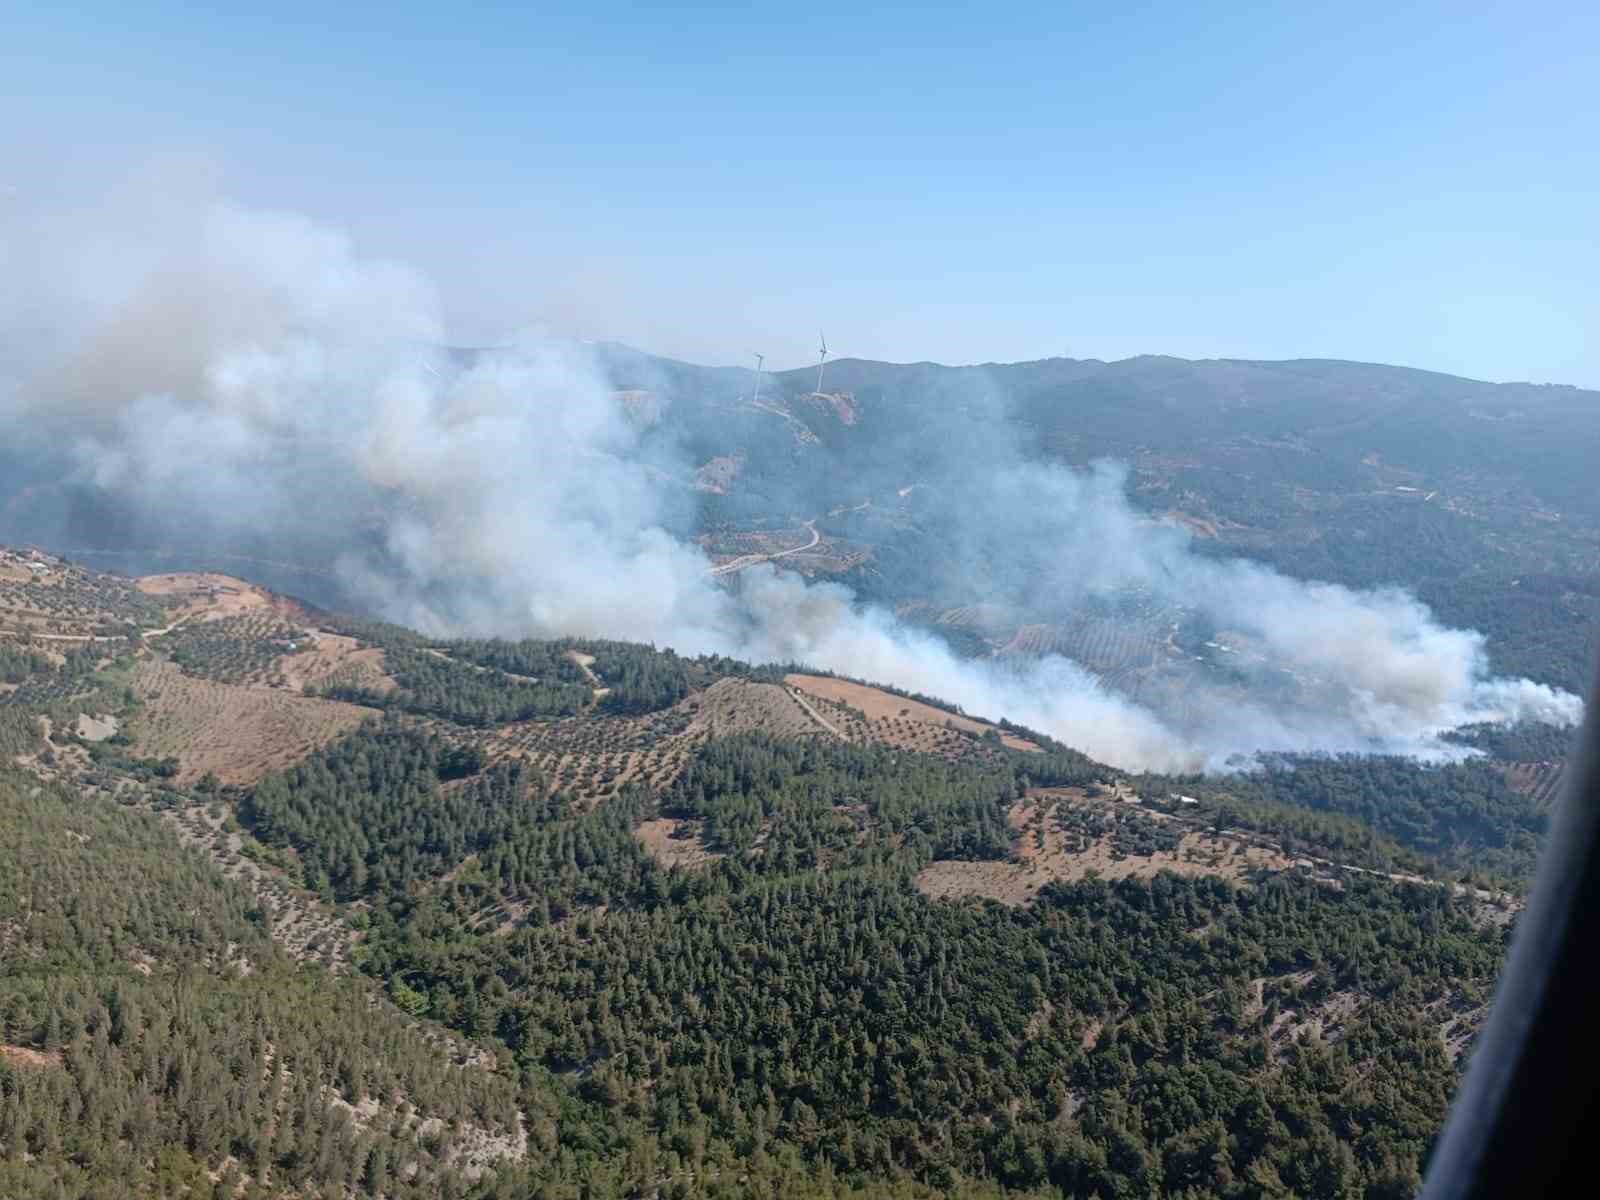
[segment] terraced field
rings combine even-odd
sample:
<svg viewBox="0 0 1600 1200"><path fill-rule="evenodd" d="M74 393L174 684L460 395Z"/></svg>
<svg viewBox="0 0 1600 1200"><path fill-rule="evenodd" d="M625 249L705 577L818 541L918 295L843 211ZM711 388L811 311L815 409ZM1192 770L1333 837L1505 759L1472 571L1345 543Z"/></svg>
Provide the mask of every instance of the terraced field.
<svg viewBox="0 0 1600 1200"><path fill-rule="evenodd" d="M986 604L974 604L946 610L938 616L936 624L951 629L986 635L993 635L1013 626L1014 619L1010 611L1000 605Z"/></svg>
<svg viewBox="0 0 1600 1200"><path fill-rule="evenodd" d="M1545 807L1552 805L1558 797L1566 764L1564 760L1544 762L1519 762L1510 764L1506 771L1506 782L1511 789L1529 796L1538 804Z"/></svg>
<svg viewBox="0 0 1600 1200"><path fill-rule="evenodd" d="M1163 871L1238 879L1294 867L1295 861L1279 850L1252 841L1195 828L1177 818L1131 803L1124 793L1096 799L1080 789L1034 789L1008 812L1008 821L1017 832L1016 861L938 861L918 873L915 886L931 898L982 897L1013 905L1027 904L1049 883L1084 879L1092 872L1104 879L1150 878Z"/></svg>
<svg viewBox="0 0 1600 1200"><path fill-rule="evenodd" d="M781 737L834 737L858 743L876 743L958 759L996 753L981 735L993 727L859 684L814 676L792 676L782 685L726 677L667 710L639 717L620 717L594 712L554 721L531 721L502 726L488 735L486 746L491 757L516 756L533 765L581 804L591 805L615 794L633 781L660 789L676 778L693 749L711 738L758 731ZM1005 741L1015 749L1037 750L1032 744L1007 734Z"/></svg>
<svg viewBox="0 0 1600 1200"><path fill-rule="evenodd" d="M836 678L793 673L784 680L789 687L804 694L813 705L820 702L827 706L826 716L848 740L879 743L953 758L968 757L982 749L973 739L996 734L1003 745L1015 750L1038 751L1038 746L986 722L963 716L870 686Z"/></svg>
<svg viewBox="0 0 1600 1200"><path fill-rule="evenodd" d="M490 737L491 755L512 754L527 760L581 803L596 803L634 780L658 788L675 779L693 747L713 737L761 729L779 736L825 735L817 723L777 685L725 678L665 711L638 717L620 717L590 712L564 720L523 722L499 728Z"/></svg>
<svg viewBox="0 0 1600 1200"><path fill-rule="evenodd" d="M162 600L142 593L132 580L92 572L69 564L54 563L40 576L10 561L6 575L0 578L0 631L58 637L119 636L135 629L159 627L165 623L168 607Z"/></svg>
<svg viewBox="0 0 1600 1200"><path fill-rule="evenodd" d="M274 939L298 959L318 961L332 970L344 970L358 935L328 906L286 879L281 871L262 861L258 845L238 830L221 807L193 803L183 807L161 806L155 810L174 830L181 841L204 852L227 877L239 880L251 889L269 919Z"/></svg>
<svg viewBox="0 0 1600 1200"><path fill-rule="evenodd" d="M1067 640L1061 627L1049 624L1029 624L1019 628L1012 637L1000 650L1001 654L1029 657L1041 657L1053 654L1068 654Z"/></svg>
<svg viewBox="0 0 1600 1200"><path fill-rule="evenodd" d="M1053 647L1095 673L1107 686L1126 690L1139 673L1162 665L1170 629L1155 621L1095 616L1080 616L1059 630Z"/></svg>
<svg viewBox="0 0 1600 1200"><path fill-rule="evenodd" d="M377 716L377 711L337 701L295 695L284 689L224 683L188 675L174 663L149 653L137 660L130 684L143 706L129 729L137 754L152 758L176 757L180 764L177 784L191 784L209 772L225 783L249 783L312 752L364 720Z"/></svg>
<svg viewBox="0 0 1600 1200"><path fill-rule="evenodd" d="M160 647L186 674L225 683L286 687L288 682L281 667L282 660L299 650L308 633L301 626L289 623L270 609L261 609L214 620L192 620L164 637Z"/></svg>

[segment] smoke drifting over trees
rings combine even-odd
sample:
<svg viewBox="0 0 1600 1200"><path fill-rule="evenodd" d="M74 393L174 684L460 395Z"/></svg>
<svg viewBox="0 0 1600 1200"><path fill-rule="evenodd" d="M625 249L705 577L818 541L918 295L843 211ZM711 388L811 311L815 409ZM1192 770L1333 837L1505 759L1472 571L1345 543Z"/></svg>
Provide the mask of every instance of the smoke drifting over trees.
<svg viewBox="0 0 1600 1200"><path fill-rule="evenodd" d="M1481 635L1443 626L1410 594L1298 581L1251 563L1198 556L1180 530L1150 522L1128 503L1123 472L1113 463L1082 472L1026 460L994 423L964 412L956 457L972 483L943 513L952 547L999 601L1063 606L1132 587L1249 637L1261 653L1221 682L1196 671L1184 720L1128 702L1064 657L1018 666L957 658L942 641L841 589L757 566L728 588L709 578L706 556L689 539L693 496L679 482L693 469L660 437L645 438L586 349L540 336L466 362L446 351L438 301L428 283L403 266L360 259L344 238L298 218L200 201L135 205L78 219L16 217L0 235L0 259L12 285L0 299L0 408L13 448L35 446L41 463L65 445L71 477L147 527L202 537L328 551L350 596L384 616L434 633L611 636L761 660L795 660L948 698L976 712L1026 723L1118 765L1167 769L1211 765L1260 749L1440 752L1439 733L1467 722L1578 719L1578 698L1523 679L1491 678Z"/></svg>

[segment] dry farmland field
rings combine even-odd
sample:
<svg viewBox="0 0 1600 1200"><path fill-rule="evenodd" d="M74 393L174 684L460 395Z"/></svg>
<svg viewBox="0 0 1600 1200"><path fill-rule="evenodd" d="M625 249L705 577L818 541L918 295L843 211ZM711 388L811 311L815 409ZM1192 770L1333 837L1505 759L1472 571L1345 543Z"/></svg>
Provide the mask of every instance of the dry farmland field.
<svg viewBox="0 0 1600 1200"><path fill-rule="evenodd" d="M271 610L264 608L215 619L190 621L167 634L161 641L161 649L187 674L226 683L287 686L279 664L288 655L297 651L305 635L299 626L288 623Z"/></svg>
<svg viewBox="0 0 1600 1200"><path fill-rule="evenodd" d="M363 646L356 638L320 630L305 631L294 652L280 659L276 666L285 687L298 693L336 681L342 684L382 694L395 690L397 683L385 673L384 651L380 648Z"/></svg>
<svg viewBox="0 0 1600 1200"><path fill-rule="evenodd" d="M827 736L821 726L781 686L727 677L663 711L632 718L590 712L562 720L521 722L501 727L490 737L492 755L513 755L529 762L580 803L593 803L614 794L631 781L662 788L676 778L694 747L714 737L760 730L779 736Z"/></svg>
<svg viewBox="0 0 1600 1200"><path fill-rule="evenodd" d="M1176 817L1146 809L1118 794L1109 799L1095 799L1080 789L1033 789L1008 812L1008 821L1016 832L1015 861L936 861L917 874L916 885L926 895L937 898L983 897L1011 905L1026 904L1048 883L1079 881L1093 872L1103 879L1149 878L1163 871L1238 879L1295 866L1295 861L1273 847L1196 828Z"/></svg>
<svg viewBox="0 0 1600 1200"><path fill-rule="evenodd" d="M133 630L164 625L168 608L163 600L141 593L133 580L97 573L65 563L52 562L44 572L37 573L10 559L0 580L0 631L66 639L121 636Z"/></svg>
<svg viewBox="0 0 1600 1200"><path fill-rule="evenodd" d="M258 586L233 577L214 573L185 572L143 576L136 581L137 588L144 595L159 598L172 607L176 617L193 617L222 618L262 609L275 609L290 617L297 612L298 606Z"/></svg>
<svg viewBox="0 0 1600 1200"><path fill-rule="evenodd" d="M965 749L971 742L962 733L980 737L992 731L1000 734L1002 744L1014 750L1037 751L1038 747L1025 739L1000 731L997 726L872 687L837 678L793 673L784 680L791 687L811 698L846 706L847 715L852 709L865 726L861 740L877 741L903 748L942 754Z"/></svg>
<svg viewBox="0 0 1600 1200"><path fill-rule="evenodd" d="M1083 616L1060 628L1052 648L1075 660L1100 677L1109 687L1126 687L1137 673L1159 665L1165 655L1169 629L1154 620Z"/></svg>
<svg viewBox="0 0 1600 1200"><path fill-rule="evenodd" d="M340 702L296 695L282 689L231 684L189 675L172 662L148 654L136 663L131 684L142 705L130 728L138 754L152 758L176 757L181 765L177 783L192 783L209 772L225 783L249 784L272 770L293 763L376 714L374 710Z"/></svg>

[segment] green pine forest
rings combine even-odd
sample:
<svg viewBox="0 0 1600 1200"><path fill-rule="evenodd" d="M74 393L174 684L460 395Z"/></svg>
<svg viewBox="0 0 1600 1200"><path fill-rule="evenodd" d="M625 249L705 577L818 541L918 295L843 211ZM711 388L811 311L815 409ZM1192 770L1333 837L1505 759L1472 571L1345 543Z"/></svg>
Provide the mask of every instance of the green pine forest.
<svg viewBox="0 0 1600 1200"><path fill-rule="evenodd" d="M1027 905L929 898L917 872L941 860L1006 865L1019 854L1008 811L1033 787L1105 790L1124 777L1036 734L1042 754L1006 750L991 740L962 758L755 729L701 738L670 782L627 781L595 800L497 746L498 727L587 716L600 729L672 707L723 677L774 681L781 672L618 643L432 642L389 626L341 625L384 651L394 690L319 689L382 710L361 726L250 783L178 783L129 744L45 742L39 718L92 704L138 731L141 703L125 684L130 651L61 656L0 644L0 752L0 828L0 1196L13 1197L970 1197L1395 1198L1413 1196L1498 973L1548 816L1483 760L1441 769L1391 758L1274 759L1239 777L1135 780L1147 794L1193 793L1200 825L1256 831L1295 851L1366 869L1333 882L1297 871L1050 882ZM182 819L208 813L258 868L333 917L350 950L342 969L291 955L251 882L178 835ZM666 865L636 835L644 821L692 827L706 853L697 869ZM1153 817L1119 826L1129 845L1173 843L1171 832ZM83 771L60 769L80 749Z"/></svg>

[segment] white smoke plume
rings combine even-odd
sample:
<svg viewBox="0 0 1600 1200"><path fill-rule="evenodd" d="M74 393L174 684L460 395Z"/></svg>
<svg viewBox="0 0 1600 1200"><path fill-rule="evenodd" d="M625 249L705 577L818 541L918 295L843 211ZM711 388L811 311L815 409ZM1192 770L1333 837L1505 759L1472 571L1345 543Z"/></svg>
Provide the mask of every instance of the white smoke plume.
<svg viewBox="0 0 1600 1200"><path fill-rule="evenodd" d="M1227 684L1196 679L1181 722L1126 700L1060 656L1019 667L957 658L944 643L835 587L756 567L731 590L710 578L706 556L682 535L684 495L669 479L676 464L650 461L608 381L579 347L537 336L463 367L445 351L437 296L413 271L359 257L345 239L300 219L198 200L175 213L161 204L79 220L9 218L0 239L0 415L12 440L68 441L78 477L136 511L220 532L342 548L338 567L350 592L382 616L435 633L610 636L759 660L795 660L944 697L980 715L1009 717L1122 767L1164 769L1211 767L1256 750L1383 750L1437 754L1440 733L1467 722L1528 719L1576 723L1580 700L1526 680L1490 678L1481 635L1442 627L1411 595L1296 581L1254 564L1197 557L1179 531L1153 525L1127 504L1121 472L1110 464L1085 473L1014 460L983 465L1027 555L1026 589L1059 599L1134 585L1182 603L1243 636L1256 650Z"/></svg>

